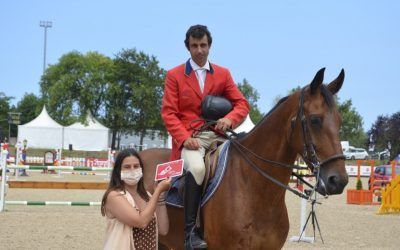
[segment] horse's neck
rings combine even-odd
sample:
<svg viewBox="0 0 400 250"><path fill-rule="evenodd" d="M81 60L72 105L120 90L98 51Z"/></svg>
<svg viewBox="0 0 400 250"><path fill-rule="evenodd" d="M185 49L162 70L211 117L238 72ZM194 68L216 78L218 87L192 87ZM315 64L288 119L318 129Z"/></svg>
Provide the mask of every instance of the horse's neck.
<svg viewBox="0 0 400 250"><path fill-rule="evenodd" d="M284 102L279 106L270 114L266 117L245 137L239 142L256 154L267 160L288 164L294 162L296 154L290 147L287 137L290 127L290 119L296 112L295 107L298 106L294 103L288 103ZM252 197L246 196L247 202L255 204L261 200L267 200L273 204L284 203L285 189L273 183L252 168L251 163L248 162L236 151L234 158L236 162L241 162L238 170L240 174L234 174L233 178L235 182L241 182L241 176L246 176L251 181L235 187L237 192L248 193L252 193ZM263 162L257 159L249 153L245 153L251 160L271 177L284 185L288 184L292 170ZM267 211L257 211L264 214ZM265 192L259 192L262 190L268 190Z"/></svg>
<svg viewBox="0 0 400 250"><path fill-rule="evenodd" d="M296 157L296 153L291 150L287 136L291 132L286 130L290 129L288 125L295 112L294 108L286 108L291 106L295 107L297 106L290 103L284 103L261 121L246 137L241 140L242 144L255 153L264 158L270 160L285 163L292 163ZM287 102L295 102L292 100L287 100Z"/></svg>

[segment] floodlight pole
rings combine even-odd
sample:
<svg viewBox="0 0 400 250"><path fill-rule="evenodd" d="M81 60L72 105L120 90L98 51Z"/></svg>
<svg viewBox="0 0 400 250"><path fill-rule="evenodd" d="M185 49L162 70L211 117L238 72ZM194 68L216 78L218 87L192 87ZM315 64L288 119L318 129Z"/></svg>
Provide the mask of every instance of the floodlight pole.
<svg viewBox="0 0 400 250"><path fill-rule="evenodd" d="M43 67L43 74L44 74L46 66L46 52L47 36L47 28L51 28L52 26L52 22L48 21L40 21L40 27L43 27L44 29L44 50Z"/></svg>

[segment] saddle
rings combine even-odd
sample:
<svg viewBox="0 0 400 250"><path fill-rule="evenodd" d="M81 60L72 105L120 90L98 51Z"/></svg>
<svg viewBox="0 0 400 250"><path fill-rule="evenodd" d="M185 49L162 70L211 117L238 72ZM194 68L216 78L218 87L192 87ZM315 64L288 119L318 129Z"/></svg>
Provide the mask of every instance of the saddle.
<svg viewBox="0 0 400 250"><path fill-rule="evenodd" d="M224 143L224 140L218 139L214 141L213 141L210 146L208 150L207 150L204 158L205 162L205 166L206 170L205 175L202 186L203 186L202 194L202 198L204 196L210 180L214 177L216 168L218 167L218 160L221 148L220 146ZM195 227L199 234L204 238L204 232L203 215L201 211L200 206L197 212L196 226ZM184 186L184 180L185 176L181 179L180 186L180 194L183 198Z"/></svg>
<svg viewBox="0 0 400 250"><path fill-rule="evenodd" d="M221 148L220 146L224 143L225 140L221 139L216 139L218 140L213 141L210 146L208 150L206 151L204 159L205 163L205 169L206 167L205 175L202 186L203 186L203 195L204 193L210 180L214 177L216 168L217 168L218 164L218 160ZM184 187L185 175L180 178L179 182L179 193L183 198Z"/></svg>
<svg viewBox="0 0 400 250"><path fill-rule="evenodd" d="M218 139L211 143L210 147L206 153L204 158L205 162L205 166L206 170L205 175L203 182L203 194L205 190L210 179L214 177L216 168L217 168L218 162L218 157L220 153L221 147L220 147L224 142L226 140Z"/></svg>

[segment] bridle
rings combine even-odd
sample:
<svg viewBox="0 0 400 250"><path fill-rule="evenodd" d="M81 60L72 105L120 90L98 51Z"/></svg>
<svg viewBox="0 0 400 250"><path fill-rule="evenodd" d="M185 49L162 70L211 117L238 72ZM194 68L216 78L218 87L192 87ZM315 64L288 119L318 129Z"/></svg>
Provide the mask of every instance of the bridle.
<svg viewBox="0 0 400 250"><path fill-rule="evenodd" d="M266 159L249 149L239 142L237 133L230 129L226 130L231 133L228 136L229 140L233 146L252 168L262 176L277 185L305 199L311 199L318 185L321 185L326 189L325 185L320 177L320 172L321 166L333 161L346 158L343 154L335 154L323 160L320 160L316 152L315 148L307 122L307 118L304 112L304 104L305 86L301 91L301 92L297 114L291 121L292 133L296 123L300 119L303 144L303 152L300 154L307 166L307 167L279 162ZM249 155L250 155L262 162L278 167L301 170L310 169L314 174L310 176L316 176L315 186L304 180L303 175L292 172L295 177L312 189L312 192L308 194L303 193L289 186L284 184L268 174L250 159ZM201 130L217 123L214 121L206 121L206 124L202 126Z"/></svg>
<svg viewBox="0 0 400 250"><path fill-rule="evenodd" d="M315 148L315 145L312 140L311 133L310 133L306 115L304 113L304 99L306 86L301 91L299 102L299 108L296 116L291 120L292 124L291 125L292 129L293 129L297 120L300 120L301 124L302 137L303 141L303 151L301 155L302 158L308 167L313 173L316 178L316 183L312 189L314 193L316 188L319 184L323 186L327 195L328 193L324 183L322 179L320 179L320 170L322 166L330 162L341 159L345 160L345 156L342 153L333 155L321 161L317 155Z"/></svg>
<svg viewBox="0 0 400 250"><path fill-rule="evenodd" d="M300 119L303 144L303 151L301 156L308 167L303 167L298 165L286 164L274 161L268 160L258 155L240 143L237 138L229 137L232 144L250 165L254 169L264 177L281 187L301 197L301 198L310 199L312 195L315 191L317 186L321 185L326 189L325 185L320 177L320 172L321 166L333 161L346 158L343 154L336 154L321 161L317 155L315 148L307 122L307 118L304 112L304 99L306 86L301 91L301 92L297 114L291 122L292 132L297 121ZM293 172L291 173L312 189L311 195L300 192L296 189L282 183L271 176L259 167L249 158L247 154L251 154L260 161L276 166L294 169L310 169L316 178L315 186L308 182L299 174ZM232 131L230 131L233 135Z"/></svg>
<svg viewBox="0 0 400 250"><path fill-rule="evenodd" d="M320 167L332 161L340 159L345 159L345 157L342 153L331 156L322 161L321 162L317 156L314 143L313 143L307 122L307 118L304 113L304 98L305 88L301 89L301 94L299 103L299 107L297 115L292 121L292 129L298 119L301 119L301 124L303 143L303 152L301 155L306 164L314 173L319 170Z"/></svg>

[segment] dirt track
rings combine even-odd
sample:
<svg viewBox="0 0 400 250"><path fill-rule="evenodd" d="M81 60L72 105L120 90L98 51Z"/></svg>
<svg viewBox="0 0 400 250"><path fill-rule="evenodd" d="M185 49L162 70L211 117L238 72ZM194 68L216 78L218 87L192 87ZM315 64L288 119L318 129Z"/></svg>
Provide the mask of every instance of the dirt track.
<svg viewBox="0 0 400 250"><path fill-rule="evenodd" d="M105 220L100 214L99 207L32 206L7 206L7 211L0 214L0 249L102 249L105 224ZM400 215L376 215L378 208L377 206L346 205L346 194L339 196L334 196L322 201L324 204L318 206L316 211L325 245L318 236L315 244L291 242L287 240L283 249L397 249L400 244ZM34 200L95 201L100 201L103 191L99 190L83 190L9 189L6 200ZM288 238L299 235L300 199L288 193L287 202L291 226ZM23 178L28 180L34 178L46 179L54 181L59 180L103 181L105 176L78 176L66 175L61 179L56 178L52 175L40 175L35 173L30 177ZM306 237L311 235L311 223L307 226ZM355 188L355 182L352 177L348 187ZM363 180L364 186L367 180Z"/></svg>
<svg viewBox="0 0 400 250"><path fill-rule="evenodd" d="M283 249L398 249L400 244L400 237L398 236L400 231L400 214L394 215L377 215L379 206L350 205L346 204L346 193L339 196L332 196L322 201L323 204L317 206L316 211L317 217L325 243L323 245L317 231L316 243L312 244L303 242L300 243L287 241ZM290 224L291 226L288 238L299 235L300 228L300 201L291 194L287 194L287 205L289 213ZM350 178L350 182L347 187L355 190L355 178ZM310 223L307 226L306 236L312 236L312 227ZM367 186L368 180L365 178L362 185Z"/></svg>

